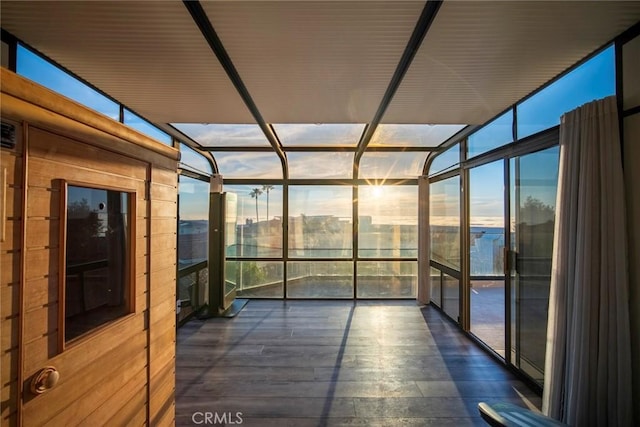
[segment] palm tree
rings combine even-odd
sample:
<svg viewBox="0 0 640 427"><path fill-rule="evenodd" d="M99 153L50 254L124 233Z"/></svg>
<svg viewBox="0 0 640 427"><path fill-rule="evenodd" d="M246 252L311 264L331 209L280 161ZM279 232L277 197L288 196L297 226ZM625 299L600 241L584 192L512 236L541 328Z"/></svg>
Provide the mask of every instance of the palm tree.
<svg viewBox="0 0 640 427"><path fill-rule="evenodd" d="M259 221L258 204L258 197L263 193L261 189L259 188L255 188L251 190L250 195L251 197L256 199L256 223L260 222Z"/></svg>
<svg viewBox="0 0 640 427"><path fill-rule="evenodd" d="M267 201L267 221L269 221L269 192L275 187L272 185L262 185L262 189L265 193L266 191Z"/></svg>

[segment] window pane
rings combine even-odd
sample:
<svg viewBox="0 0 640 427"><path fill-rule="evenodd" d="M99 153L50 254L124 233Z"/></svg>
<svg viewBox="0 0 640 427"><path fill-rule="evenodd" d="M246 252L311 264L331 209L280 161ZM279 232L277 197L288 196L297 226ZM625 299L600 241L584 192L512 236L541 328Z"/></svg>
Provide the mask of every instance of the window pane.
<svg viewBox="0 0 640 427"><path fill-rule="evenodd" d="M65 255L66 263L66 278L64 286L65 300L64 312L65 318L64 340L69 341L105 323L129 313L131 305L129 276L131 247L130 242L129 223L131 216L136 217L129 210L129 194L117 191L71 186L67 186L66 235Z"/></svg>
<svg viewBox="0 0 640 427"><path fill-rule="evenodd" d="M213 153L220 172L225 178L249 179L254 178L271 179L275 178L279 179L283 178L281 161L275 153L269 152L219 152Z"/></svg>
<svg viewBox="0 0 640 427"><path fill-rule="evenodd" d="M354 154L347 152L289 152L287 154L290 178L297 179L310 178L321 179L344 178L351 178L353 175L353 168Z"/></svg>
<svg viewBox="0 0 640 427"><path fill-rule="evenodd" d="M369 146L406 146L429 147L436 147L448 139L467 125L435 125L413 124L381 124L377 128L370 142Z"/></svg>
<svg viewBox="0 0 640 427"><path fill-rule="evenodd" d="M411 261L366 261L364 262L358 262L358 287L357 298L415 298L417 290L417 262Z"/></svg>
<svg viewBox="0 0 640 427"><path fill-rule="evenodd" d="M283 298L283 262L241 261L227 261L225 271L226 281L231 283L236 288L238 297L265 298Z"/></svg>
<svg viewBox="0 0 640 427"><path fill-rule="evenodd" d="M470 275L475 276L503 276L504 218L504 166L502 160L474 168L469 171L469 204L470 232L469 236L470 250Z"/></svg>
<svg viewBox="0 0 640 427"><path fill-rule="evenodd" d="M356 146L359 141L364 129L365 124L274 124L273 127L279 139L284 146L311 146L315 147L334 146Z"/></svg>
<svg viewBox="0 0 640 427"><path fill-rule="evenodd" d="M194 171L203 173L208 175L212 175L212 170L210 162L201 154L184 144L180 144L181 159L180 160L181 165L185 165Z"/></svg>
<svg viewBox="0 0 640 427"><path fill-rule="evenodd" d="M178 239L178 267L181 269L200 262L207 260L208 246L208 225L209 203L209 183L180 175L179 178L179 216Z"/></svg>
<svg viewBox="0 0 640 427"><path fill-rule="evenodd" d="M505 288L504 265L505 224L504 213L504 161L500 160L469 170L469 218L470 222L469 239L471 287L470 292L470 331L500 355L505 358Z"/></svg>
<svg viewBox="0 0 640 427"><path fill-rule="evenodd" d="M310 257L343 258L352 256L352 186L289 186L289 257Z"/></svg>
<svg viewBox="0 0 640 427"><path fill-rule="evenodd" d="M323 261L300 262L287 262L287 297L292 298L353 298L353 262L333 261L329 262Z"/></svg>
<svg viewBox="0 0 640 427"><path fill-rule="evenodd" d="M448 179L430 184L430 196L429 200L430 204L430 225L431 259L441 264L448 266L457 270L461 269L460 258L460 181L459 175Z"/></svg>
<svg viewBox="0 0 640 427"><path fill-rule="evenodd" d="M438 307L442 307L442 303L441 299L442 291L441 274L440 270L430 267L430 274L431 302L435 303Z"/></svg>
<svg viewBox="0 0 640 427"><path fill-rule="evenodd" d="M23 46L19 44L17 51L17 74L21 75L62 95L82 104L119 122L120 109L119 105L102 94L86 85L51 63Z"/></svg>
<svg viewBox="0 0 640 427"><path fill-rule="evenodd" d="M432 162L427 175L432 176L437 173L458 165L460 162L460 143L455 144L443 152L437 155Z"/></svg>
<svg viewBox="0 0 640 427"><path fill-rule="evenodd" d="M178 277L177 296L180 303L180 310L178 314L178 322L182 322L193 313L199 309L202 305L208 301L208 266L192 273L186 274L179 272Z"/></svg>
<svg viewBox="0 0 640 427"><path fill-rule="evenodd" d="M611 46L589 60L517 106L518 138L522 138L560 124L560 117L565 113L574 109L579 106L588 102L615 94L615 48Z"/></svg>
<svg viewBox="0 0 640 427"><path fill-rule="evenodd" d="M459 280L453 277L443 273L442 276L442 307L446 314L450 316L454 320L458 323L460 297Z"/></svg>
<svg viewBox="0 0 640 427"><path fill-rule="evenodd" d="M542 151L510 159L511 169L511 247L517 268L511 270L512 282L512 329L512 344L519 350L514 363L535 380L542 384L544 369L549 290L550 288L554 232L556 193L558 177L559 147L556 146Z"/></svg>
<svg viewBox="0 0 640 427"><path fill-rule="evenodd" d="M227 222L231 225L231 229L227 230L226 243L226 255L230 257L282 257L282 211L283 205L282 186L258 184L254 185L225 185L227 202L226 209Z"/></svg>
<svg viewBox="0 0 640 427"><path fill-rule="evenodd" d="M418 220L417 219L418 189L416 185L406 186L398 186L359 186L358 193L359 230L358 237L359 241L358 256L363 257L392 257L396 258L417 257Z"/></svg>
<svg viewBox="0 0 640 427"><path fill-rule="evenodd" d="M361 159L359 170L359 178L365 179L410 178L416 178L422 174L423 167L428 153L412 152L370 152L363 155Z"/></svg>
<svg viewBox="0 0 640 427"><path fill-rule="evenodd" d="M207 147L254 147L258 146L267 147L271 146L259 126L255 124L210 124L188 123L172 123L173 126L201 145Z"/></svg>
<svg viewBox="0 0 640 427"><path fill-rule="evenodd" d="M177 284L177 297L179 305L178 321L181 321L193 313L194 309L194 303L196 300L195 294L197 289L197 272L191 273L178 277Z"/></svg>
<svg viewBox="0 0 640 427"><path fill-rule="evenodd" d="M126 109L124 109L124 124L125 124L154 139L168 145L172 145L172 137L146 120Z"/></svg>
<svg viewBox="0 0 640 427"><path fill-rule="evenodd" d="M471 158L507 144L513 142L513 110L509 111L495 119L468 137L468 154L467 158Z"/></svg>

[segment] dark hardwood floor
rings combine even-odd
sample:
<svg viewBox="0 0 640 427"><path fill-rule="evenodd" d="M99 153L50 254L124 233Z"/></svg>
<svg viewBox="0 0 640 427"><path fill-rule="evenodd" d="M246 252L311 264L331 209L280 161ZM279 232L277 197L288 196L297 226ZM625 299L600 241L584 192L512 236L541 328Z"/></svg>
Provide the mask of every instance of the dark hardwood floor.
<svg viewBox="0 0 640 427"><path fill-rule="evenodd" d="M251 300L238 317L191 321L179 329L177 349L176 422L178 426L199 425L290 426L449 426L484 425L477 412L477 403L505 401L529 408L540 407L540 398L524 384L464 336L433 307L421 307L412 301L279 301Z"/></svg>

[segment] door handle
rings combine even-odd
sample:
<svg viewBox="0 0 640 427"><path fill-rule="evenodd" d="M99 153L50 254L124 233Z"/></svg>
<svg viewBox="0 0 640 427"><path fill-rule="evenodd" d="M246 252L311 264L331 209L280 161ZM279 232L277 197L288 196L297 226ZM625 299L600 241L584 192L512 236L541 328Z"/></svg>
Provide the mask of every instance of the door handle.
<svg viewBox="0 0 640 427"><path fill-rule="evenodd" d="M48 366L43 368L35 375L31 381L30 387L30 391L35 395L42 394L54 387L57 383L59 379L60 375L58 371L54 366Z"/></svg>

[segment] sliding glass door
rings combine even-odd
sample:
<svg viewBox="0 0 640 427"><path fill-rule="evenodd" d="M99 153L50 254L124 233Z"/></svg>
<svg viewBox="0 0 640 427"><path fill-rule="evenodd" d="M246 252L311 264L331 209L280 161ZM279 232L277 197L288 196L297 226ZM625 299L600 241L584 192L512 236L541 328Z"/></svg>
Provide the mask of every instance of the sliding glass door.
<svg viewBox="0 0 640 427"><path fill-rule="evenodd" d="M510 159L510 227L512 231L510 261L512 318L511 327L511 362L535 380L541 383L543 378L549 291L553 244L559 151L558 146Z"/></svg>
<svg viewBox="0 0 640 427"><path fill-rule="evenodd" d="M469 312L469 331L494 351L536 381L542 384L544 365L548 304L552 255L559 154L559 150L556 146L531 153L501 159L474 167L468 170L468 263L469 281L468 290Z"/></svg>
<svg viewBox="0 0 640 427"><path fill-rule="evenodd" d="M469 169L469 227L468 232L470 285L469 289L470 313L470 331L482 341L503 357L505 357L505 274L504 263L505 233L505 186L504 159Z"/></svg>

